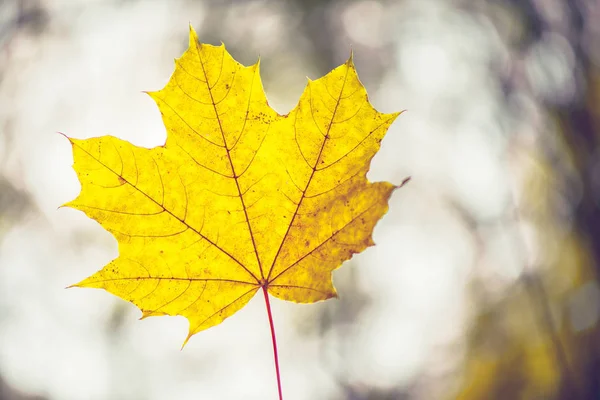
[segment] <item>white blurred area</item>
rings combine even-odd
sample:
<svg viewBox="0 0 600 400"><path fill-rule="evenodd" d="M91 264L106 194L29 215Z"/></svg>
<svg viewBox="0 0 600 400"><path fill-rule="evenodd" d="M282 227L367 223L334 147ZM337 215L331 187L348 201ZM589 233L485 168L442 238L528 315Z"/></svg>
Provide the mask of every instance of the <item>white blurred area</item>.
<svg viewBox="0 0 600 400"><path fill-rule="evenodd" d="M492 293L500 293L519 278L526 260L541 258L537 233L524 218L520 225L512 220L513 198L519 199L529 159L518 155L536 147L543 124L536 103L525 93L511 101L520 111L509 118L495 71L520 67L523 75L552 76L534 80L536 94L563 92L563 102L569 95L572 61L561 37L549 37L515 66L509 63L507 44L513 16L499 6L494 20L474 17L449 1L433 0L325 2L308 11L294 1L126 1L42 0L25 2L6 0L0 3L0 27L13 32L0 39L0 175L28 202L17 221L0 222L0 375L13 392L51 400L163 399L275 399L277 394L268 321L261 295L222 324L194 336L182 352L179 348L188 331L184 318L160 317L139 321L139 309L102 291L64 288L96 271L117 255L116 241L96 223L75 210L57 207L76 196L80 187L73 171L70 144L59 132L79 138L110 134L147 148L164 143L165 131L156 105L141 91L161 89L173 72L173 60L187 48L188 23L194 25L202 41L217 44L222 40L236 59L248 65L261 56L262 76L270 102L281 114L293 107L308 77L315 79L346 60L352 48L359 74L375 107L384 113L406 109L390 129L372 165L368 178L399 183L409 175L412 181L392 196L389 212L376 227L374 238L377 245L354 257L333 275L341 299L313 305L300 305L273 300L285 400L366 399L374 391L387 391L417 399L449 399L461 384L468 327L474 316L471 283L475 277ZM315 20L329 25L328 47L316 45L305 25ZM35 5L43 15L26 29L18 29L14 19ZM516 230L527 232L527 254L513 242ZM595 285L589 291L598 297Z"/></svg>

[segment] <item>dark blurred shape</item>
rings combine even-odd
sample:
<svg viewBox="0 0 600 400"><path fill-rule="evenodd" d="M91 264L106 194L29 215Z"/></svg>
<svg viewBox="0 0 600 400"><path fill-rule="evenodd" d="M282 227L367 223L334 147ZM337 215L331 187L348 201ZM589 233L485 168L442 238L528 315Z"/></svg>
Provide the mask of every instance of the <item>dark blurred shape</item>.
<svg viewBox="0 0 600 400"><path fill-rule="evenodd" d="M560 135L558 144L543 135L539 138L545 159L552 171L554 185L547 199L555 218L572 224L564 241L558 245L559 256L555 263L528 271L520 281L521 288L516 287L500 299L482 299L479 319L472 331L465 384L459 395L461 399L538 399L600 399L600 326L595 313L599 305L580 300L578 309L568 306L579 290L593 281L596 288L600 271L600 219L598 189L598 155L600 135L600 92L597 50L591 43L600 43L600 32L597 28L598 2L592 0L562 1L513 0L505 3L521 17L525 34L511 46L511 57L516 60L526 53L536 54L537 49L563 48L554 55L569 61L573 68L565 73L572 80L568 86L563 85L552 71L552 60L548 60L524 78L517 67L500 77L507 101L514 93L521 92L532 96L544 109L549 119L548 130L555 126ZM591 325L580 328L573 326L576 313L586 312ZM564 281L569 275L567 267L575 269L576 279L570 288L564 290ZM525 203L525 211L544 213ZM535 314L533 322L527 315L527 307ZM539 203L540 199L531 197L532 204ZM486 12L484 6L476 12ZM580 309L587 306L590 311Z"/></svg>
<svg viewBox="0 0 600 400"><path fill-rule="evenodd" d="M29 199L28 194L15 188L12 184L0 175L0 234L10 226L19 220L32 205Z"/></svg>
<svg viewBox="0 0 600 400"><path fill-rule="evenodd" d="M46 400L48 397L33 395L28 395L20 392L10 386L0 377L0 400Z"/></svg>
<svg viewBox="0 0 600 400"><path fill-rule="evenodd" d="M6 15L5 20L0 22L0 45L11 38L17 30L26 29L29 33L37 35L41 34L46 28L49 21L49 17L47 12L43 6L41 0L4 0L0 5L0 15ZM5 8L9 12L2 12L1 8Z"/></svg>
<svg viewBox="0 0 600 400"><path fill-rule="evenodd" d="M367 387L353 387L345 385L342 385L342 389L345 395L340 399L349 400L407 400L411 398L409 390L403 389L393 389L389 390Z"/></svg>

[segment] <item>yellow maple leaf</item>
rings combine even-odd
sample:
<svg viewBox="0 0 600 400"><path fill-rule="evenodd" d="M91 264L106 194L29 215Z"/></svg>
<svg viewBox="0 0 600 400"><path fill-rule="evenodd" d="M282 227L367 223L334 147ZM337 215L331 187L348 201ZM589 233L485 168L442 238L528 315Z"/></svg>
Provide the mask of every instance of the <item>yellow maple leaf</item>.
<svg viewBox="0 0 600 400"><path fill-rule="evenodd" d="M198 43L196 33L190 28L190 46L176 62L175 71L164 89L150 94L160 109L167 131L166 145L147 150L111 136L82 140L69 138L73 148L74 168L82 185L80 196L64 205L83 211L115 236L119 245L119 256L101 270L73 286L101 288L137 305L144 316L182 315L191 323L186 341L194 334L219 323L243 307L261 287L268 301L267 293L290 302L311 303L336 296L330 273L353 255L374 244L370 236L376 223L388 209L387 201L396 186L386 182L369 183L366 177L369 165L391 123L400 113L380 114L369 104L366 91L359 80L351 58L322 78L309 82L297 105L287 116L278 115L267 103L259 74L259 63L246 67L236 62L224 48Z"/></svg>

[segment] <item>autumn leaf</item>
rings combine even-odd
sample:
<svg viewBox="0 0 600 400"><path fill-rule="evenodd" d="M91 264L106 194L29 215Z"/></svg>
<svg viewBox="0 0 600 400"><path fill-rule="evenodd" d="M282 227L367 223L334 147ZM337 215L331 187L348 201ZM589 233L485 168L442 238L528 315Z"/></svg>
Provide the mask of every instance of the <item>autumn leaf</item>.
<svg viewBox="0 0 600 400"><path fill-rule="evenodd" d="M278 115L267 103L259 74L259 63L246 67L236 62L223 46L199 44L195 32L191 28L189 47L177 61L174 73L164 89L149 94L157 103L167 130L166 145L150 149L142 148L111 136L82 140L69 138L73 148L74 168L83 187L77 199L67 203L97 221L118 240L119 256L96 273L73 286L101 288L140 307L144 317L162 315L184 315L190 324L187 341L193 334L220 323L247 304L259 289L276 297L300 303L311 303L337 296L331 279L332 271L355 254L374 244L371 237L375 223L386 213L388 200L396 186L386 182L370 183L365 176L387 130L399 113L381 114L371 106L351 59L320 79L309 81L297 105L288 115Z"/></svg>

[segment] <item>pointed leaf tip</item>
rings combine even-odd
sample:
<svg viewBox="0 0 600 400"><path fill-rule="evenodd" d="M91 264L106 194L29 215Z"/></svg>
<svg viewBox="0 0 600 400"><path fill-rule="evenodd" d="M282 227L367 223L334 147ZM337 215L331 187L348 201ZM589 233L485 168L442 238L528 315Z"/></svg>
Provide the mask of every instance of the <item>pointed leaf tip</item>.
<svg viewBox="0 0 600 400"><path fill-rule="evenodd" d="M190 330L182 345L180 349L180 351L183 351L184 348L188 343L190 339L195 333L194 333Z"/></svg>
<svg viewBox="0 0 600 400"><path fill-rule="evenodd" d="M354 55L353 56L353 51L352 46L350 50L350 55L347 61L346 62L347 65L352 66L354 65L353 59Z"/></svg>
<svg viewBox="0 0 600 400"><path fill-rule="evenodd" d="M398 189L402 187L408 183L411 179L413 177L409 176L407 177L402 181L400 185L395 186L394 189Z"/></svg>
<svg viewBox="0 0 600 400"><path fill-rule="evenodd" d="M64 133L59 131L56 132L56 133L62 136L68 140L71 144L73 144L73 140Z"/></svg>
<svg viewBox="0 0 600 400"><path fill-rule="evenodd" d="M189 43L190 49L192 46L196 46L198 43L198 37L196 32L190 22L189 29Z"/></svg>
<svg viewBox="0 0 600 400"><path fill-rule="evenodd" d="M184 348L187 344L191 336L190 336L186 337L186 338L181 346L180 351L183 351Z"/></svg>

